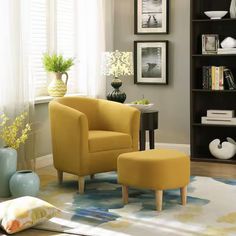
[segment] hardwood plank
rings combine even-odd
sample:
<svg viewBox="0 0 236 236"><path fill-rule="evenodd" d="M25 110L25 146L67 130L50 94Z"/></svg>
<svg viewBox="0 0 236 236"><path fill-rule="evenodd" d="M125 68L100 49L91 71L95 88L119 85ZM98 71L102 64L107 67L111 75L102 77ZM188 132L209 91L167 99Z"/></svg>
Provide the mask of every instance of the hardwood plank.
<svg viewBox="0 0 236 236"><path fill-rule="evenodd" d="M215 163L201 162L191 162L191 175L200 176L216 177L229 178L235 178L236 180L236 165L232 164Z"/></svg>

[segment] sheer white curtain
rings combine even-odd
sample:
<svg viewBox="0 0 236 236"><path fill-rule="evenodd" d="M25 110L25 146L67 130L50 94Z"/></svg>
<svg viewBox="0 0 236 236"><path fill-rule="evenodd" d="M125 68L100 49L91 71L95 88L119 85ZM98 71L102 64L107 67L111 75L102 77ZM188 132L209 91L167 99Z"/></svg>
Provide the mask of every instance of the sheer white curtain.
<svg viewBox="0 0 236 236"><path fill-rule="evenodd" d="M106 86L106 78L101 73L101 65L102 53L106 51L113 43L113 16L114 0L78 0L76 9L78 18L77 19L77 36L78 34L77 51L78 57L77 72L79 75L79 83L81 92L93 97L101 98L105 98Z"/></svg>
<svg viewBox="0 0 236 236"><path fill-rule="evenodd" d="M30 118L32 117L34 96L33 95L34 88L30 71L30 61L29 57L30 47L30 0L0 0L0 30L1 34L0 41L0 112L4 112L12 118L24 111L28 112ZM31 142L33 140L29 140L28 144L23 146L18 152L19 168L30 168L30 159L33 158L33 146Z"/></svg>

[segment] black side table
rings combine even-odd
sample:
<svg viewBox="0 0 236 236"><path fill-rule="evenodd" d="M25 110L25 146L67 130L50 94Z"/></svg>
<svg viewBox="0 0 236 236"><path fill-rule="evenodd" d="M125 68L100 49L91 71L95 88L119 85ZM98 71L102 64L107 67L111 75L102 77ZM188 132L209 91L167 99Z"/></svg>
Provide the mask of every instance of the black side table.
<svg viewBox="0 0 236 236"><path fill-rule="evenodd" d="M140 150L145 150L146 136L146 131L149 131L149 139L150 149L154 149L155 142L154 133L155 130L158 129L158 111L150 110L146 111L141 112L140 129Z"/></svg>

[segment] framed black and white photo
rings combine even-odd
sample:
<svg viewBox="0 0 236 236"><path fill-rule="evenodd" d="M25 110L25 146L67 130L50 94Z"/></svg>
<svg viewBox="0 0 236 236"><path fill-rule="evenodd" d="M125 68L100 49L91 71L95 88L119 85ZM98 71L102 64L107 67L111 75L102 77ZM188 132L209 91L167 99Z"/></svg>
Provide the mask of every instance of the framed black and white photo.
<svg viewBox="0 0 236 236"><path fill-rule="evenodd" d="M164 34L168 33L168 0L134 0L135 6L135 34Z"/></svg>
<svg viewBox="0 0 236 236"><path fill-rule="evenodd" d="M168 82L168 41L135 41L134 44L134 82L137 84L167 84Z"/></svg>
<svg viewBox="0 0 236 236"><path fill-rule="evenodd" d="M217 53L219 46L219 35L217 34L206 34L202 35L202 54L217 54Z"/></svg>

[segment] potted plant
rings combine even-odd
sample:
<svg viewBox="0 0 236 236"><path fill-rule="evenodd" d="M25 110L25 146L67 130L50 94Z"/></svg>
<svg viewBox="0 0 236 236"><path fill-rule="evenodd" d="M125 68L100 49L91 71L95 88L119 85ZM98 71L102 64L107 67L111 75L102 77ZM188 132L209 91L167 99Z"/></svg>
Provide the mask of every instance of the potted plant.
<svg viewBox="0 0 236 236"><path fill-rule="evenodd" d="M17 162L17 153L16 151L22 143L23 144L27 140L29 131L31 130L30 124L24 124L24 121L28 113L23 113L18 116L12 121L3 113L0 117L0 137L3 141L5 145L4 148L0 148L0 197L10 197L9 185L9 181L12 175L16 172Z"/></svg>
<svg viewBox="0 0 236 236"><path fill-rule="evenodd" d="M49 95L53 97L61 97L65 95L67 91L67 86L68 76L67 72L74 64L74 59L72 58L65 59L61 54L57 55L56 53L50 55L46 52L43 57L43 63L44 67L47 72L53 72L54 76L54 77L48 88ZM66 77L65 82L62 81L62 77L64 73Z"/></svg>

